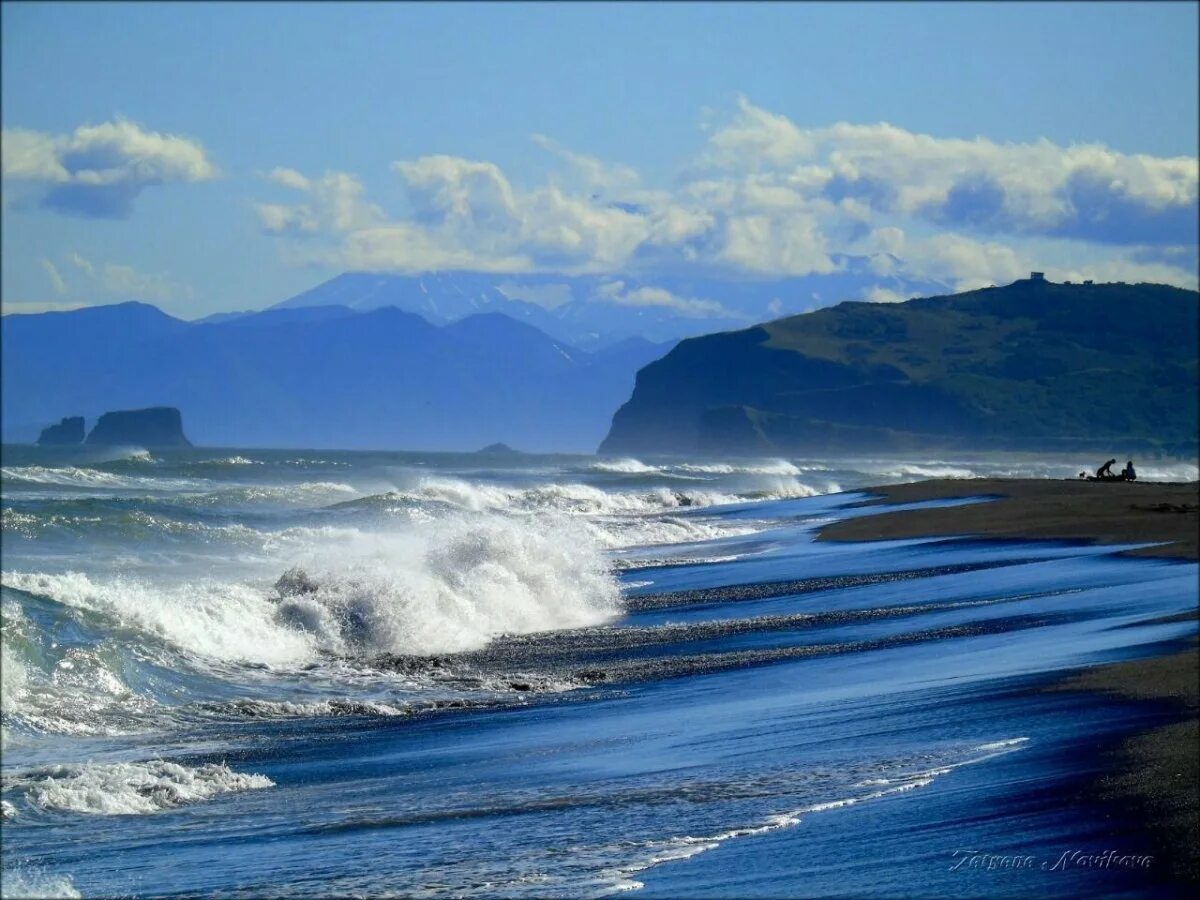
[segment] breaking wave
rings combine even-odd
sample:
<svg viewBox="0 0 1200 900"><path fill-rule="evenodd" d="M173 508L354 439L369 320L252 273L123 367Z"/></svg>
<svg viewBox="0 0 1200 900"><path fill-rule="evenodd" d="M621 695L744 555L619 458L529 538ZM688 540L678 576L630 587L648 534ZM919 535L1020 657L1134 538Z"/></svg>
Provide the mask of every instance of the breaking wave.
<svg viewBox="0 0 1200 900"><path fill-rule="evenodd" d="M205 801L223 794L270 788L275 783L263 775L237 773L223 764L210 763L195 768L157 758L146 762L69 765L58 765L5 778L5 790L23 793L29 804L40 809L98 815L142 815L168 810L187 804Z"/></svg>
<svg viewBox="0 0 1200 900"><path fill-rule="evenodd" d="M0 876L0 896L33 900L75 900L82 896L74 886L70 876L51 874L41 869L28 866L16 866L4 869Z"/></svg>
<svg viewBox="0 0 1200 900"><path fill-rule="evenodd" d="M269 561L274 570L257 580L231 582L212 579L158 583L148 578L91 576L81 573L2 573L3 586L104 617L114 626L134 630L147 639L208 660L278 666L300 663L320 655L367 656L385 653L423 655L481 648L494 637L601 623L619 611L619 592L598 545L586 530L570 522L543 522L484 515L441 519L416 530L371 533L352 529L322 529L307 543L296 538L288 547L286 562ZM278 573L289 566L303 568L304 590L291 590Z"/></svg>
<svg viewBox="0 0 1200 900"><path fill-rule="evenodd" d="M183 490L200 488L203 484L192 479L169 478L117 474L89 467L66 466L62 467L33 466L6 466L0 469L0 477L5 481L20 484L64 487L82 489L123 490L133 489L142 490Z"/></svg>

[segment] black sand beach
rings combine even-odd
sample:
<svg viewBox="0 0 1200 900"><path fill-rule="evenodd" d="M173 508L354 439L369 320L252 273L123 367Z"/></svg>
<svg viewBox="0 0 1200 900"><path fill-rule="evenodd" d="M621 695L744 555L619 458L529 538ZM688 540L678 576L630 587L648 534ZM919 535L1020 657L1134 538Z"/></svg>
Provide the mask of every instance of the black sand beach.
<svg viewBox="0 0 1200 900"><path fill-rule="evenodd" d="M1154 542L1158 545L1134 550L1131 554L1197 561L1200 524L1200 486L1196 483L1102 483L1068 480L942 479L867 489L880 498L869 503L898 503L988 495L995 501L968 506L893 512L835 523L823 529L817 539L838 541L972 535L1027 539L1059 538L1111 543ZM1165 655L1088 668L1052 685L1049 689L1091 692L1157 704L1177 721L1129 737L1117 748L1103 751L1110 771L1089 786L1088 794L1123 811L1131 829L1141 828L1165 875L1176 882L1192 882L1200 877L1200 650L1194 640L1188 648Z"/></svg>
<svg viewBox="0 0 1200 900"><path fill-rule="evenodd" d="M864 489L879 498L868 503L905 503L976 496L993 496L996 501L959 507L890 512L835 523L821 530L819 540L873 540L935 536L979 535L1025 539L1044 538L1089 540L1104 543L1160 543L1165 545L1130 551L1132 554L1198 560L1200 519L1200 483L1090 482L1079 480L999 479L936 479L919 482Z"/></svg>

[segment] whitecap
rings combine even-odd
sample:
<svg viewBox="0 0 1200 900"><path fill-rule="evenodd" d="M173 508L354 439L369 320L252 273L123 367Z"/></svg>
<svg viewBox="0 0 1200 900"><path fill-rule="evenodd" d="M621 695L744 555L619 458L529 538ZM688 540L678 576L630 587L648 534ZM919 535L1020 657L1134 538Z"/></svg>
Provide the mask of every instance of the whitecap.
<svg viewBox="0 0 1200 900"><path fill-rule="evenodd" d="M5 789L21 791L32 805L42 809L97 815L135 815L159 812L192 803L206 801L223 794L273 787L275 783L263 775L236 773L226 765L213 763L192 767L161 759L143 762L67 765L54 766L5 778Z"/></svg>

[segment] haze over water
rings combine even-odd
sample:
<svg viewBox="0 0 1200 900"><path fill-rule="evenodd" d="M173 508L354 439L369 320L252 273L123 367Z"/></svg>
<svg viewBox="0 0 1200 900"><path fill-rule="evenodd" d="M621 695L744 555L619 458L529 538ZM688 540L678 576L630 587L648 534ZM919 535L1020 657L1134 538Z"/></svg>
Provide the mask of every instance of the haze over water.
<svg viewBox="0 0 1200 900"><path fill-rule="evenodd" d="M233 450L99 451L3 450L3 788L5 893L132 895L389 893L424 896L563 896L629 891L747 895L871 893L917 883L934 896L997 889L952 871L954 850L976 843L999 853L1013 834L1044 847L1105 849L1083 811L1023 801L1082 776L1063 759L1148 713L1022 691L1058 669L1147 652L1153 643L1189 634L1191 624L1150 621L1195 607L1195 564L1114 555L1122 548L1004 541L912 540L862 544L814 543L819 524L873 511L856 507L862 486L932 476L1074 476L1079 459L870 460L719 460ZM1095 871L1028 873L1003 889L1067 896L1099 885ZM1144 479L1195 480L1194 464L1139 466Z"/></svg>

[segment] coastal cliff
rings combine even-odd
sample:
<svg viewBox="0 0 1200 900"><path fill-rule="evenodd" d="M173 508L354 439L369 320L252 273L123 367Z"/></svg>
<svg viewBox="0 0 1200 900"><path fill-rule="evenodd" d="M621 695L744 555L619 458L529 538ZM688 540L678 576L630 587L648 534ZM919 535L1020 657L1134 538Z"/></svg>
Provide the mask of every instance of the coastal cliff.
<svg viewBox="0 0 1200 900"><path fill-rule="evenodd" d="M1194 455L1197 443L1197 292L1156 284L1056 284L1031 278L1005 286L893 304L851 302L741 330L685 340L664 357L639 371L632 398L617 411L600 453L697 453L888 452L970 448L1060 450L1112 447Z"/></svg>

